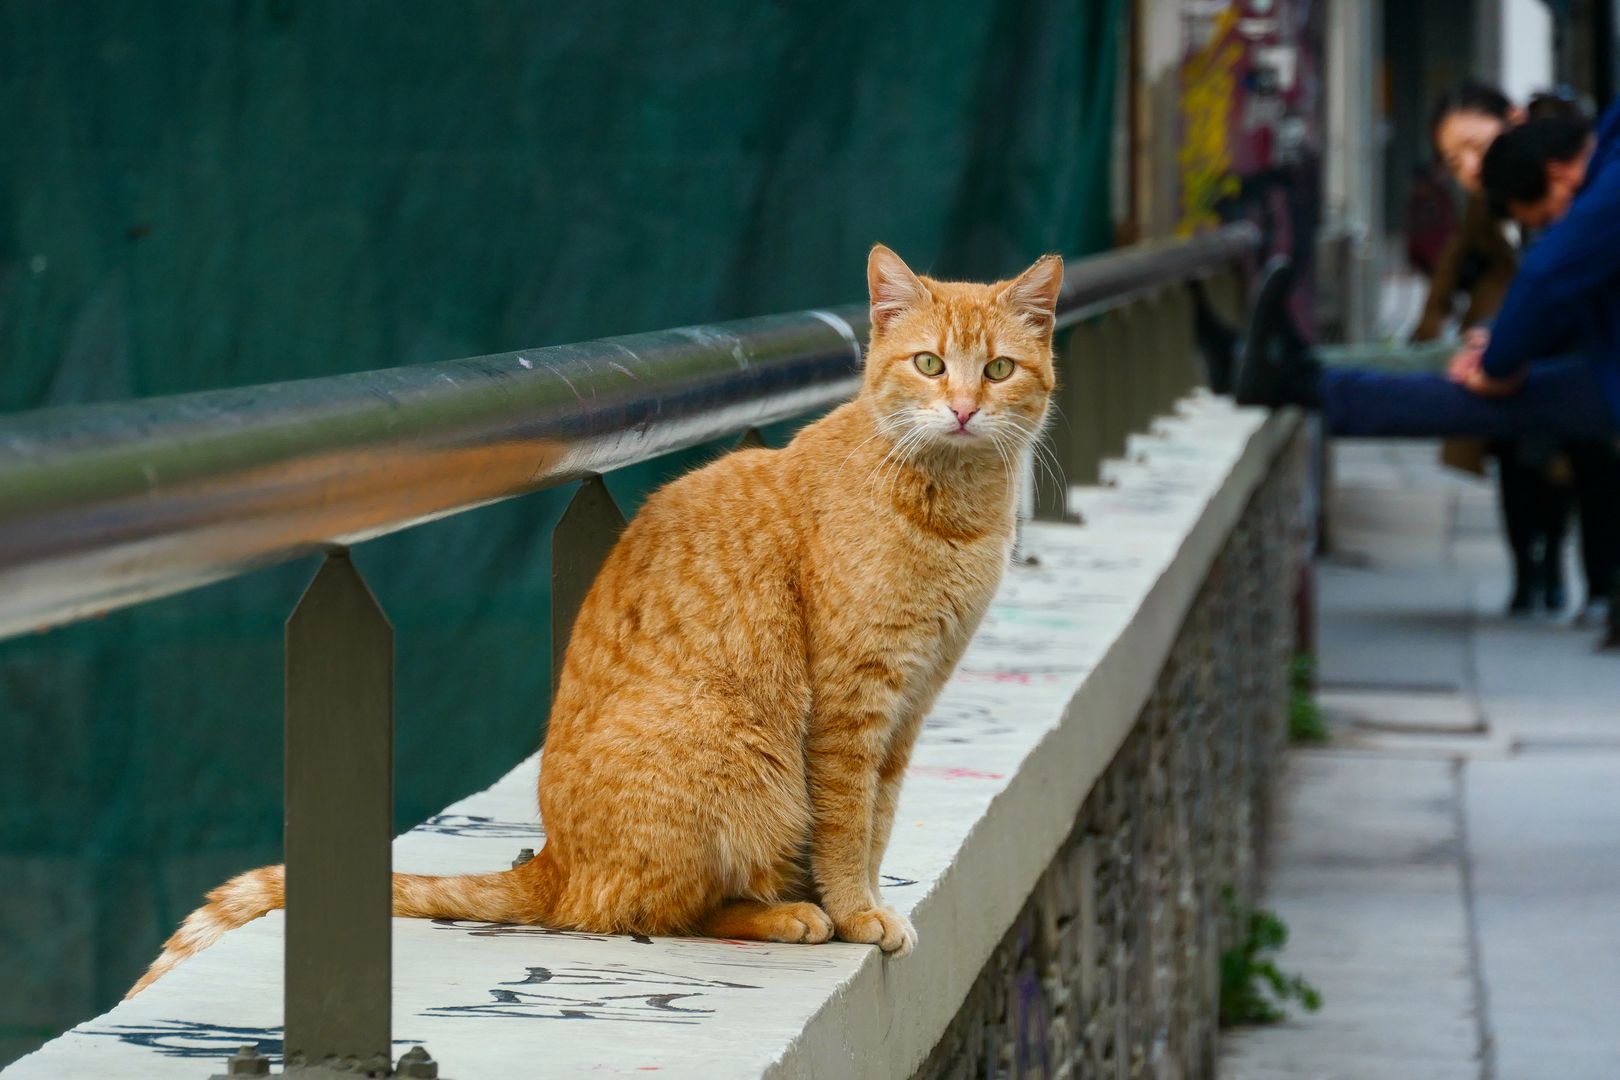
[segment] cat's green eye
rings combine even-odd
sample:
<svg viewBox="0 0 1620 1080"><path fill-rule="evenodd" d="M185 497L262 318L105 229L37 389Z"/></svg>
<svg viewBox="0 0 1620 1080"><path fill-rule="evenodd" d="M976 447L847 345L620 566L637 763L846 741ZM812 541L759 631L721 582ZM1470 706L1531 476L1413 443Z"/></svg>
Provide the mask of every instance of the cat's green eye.
<svg viewBox="0 0 1620 1080"><path fill-rule="evenodd" d="M985 376L992 381L1002 381L1011 375L1015 366L1013 361L1004 357L994 359L987 364L984 370Z"/></svg>
<svg viewBox="0 0 1620 1080"><path fill-rule="evenodd" d="M919 353L913 359L917 370L925 376L934 377L940 375L944 370L945 366L943 361L939 356L929 353Z"/></svg>

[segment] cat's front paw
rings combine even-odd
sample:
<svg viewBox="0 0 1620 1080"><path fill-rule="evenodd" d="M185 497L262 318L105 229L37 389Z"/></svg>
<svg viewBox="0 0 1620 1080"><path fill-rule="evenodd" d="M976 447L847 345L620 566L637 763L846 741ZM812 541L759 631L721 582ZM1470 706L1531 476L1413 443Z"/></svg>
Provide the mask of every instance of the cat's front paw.
<svg viewBox="0 0 1620 1080"><path fill-rule="evenodd" d="M916 945L917 933L908 918L887 907L861 910L835 921L836 936L841 940L858 943L876 944L886 953L901 957L909 954Z"/></svg>

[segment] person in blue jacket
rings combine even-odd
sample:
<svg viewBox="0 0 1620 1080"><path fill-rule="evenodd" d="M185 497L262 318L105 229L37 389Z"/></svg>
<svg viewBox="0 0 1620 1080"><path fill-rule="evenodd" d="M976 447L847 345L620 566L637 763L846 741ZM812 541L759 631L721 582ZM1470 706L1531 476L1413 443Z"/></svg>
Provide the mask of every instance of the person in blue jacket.
<svg viewBox="0 0 1620 1080"><path fill-rule="evenodd" d="M1497 137L1485 156L1481 179L1494 206L1527 227L1546 228L1525 256L1490 330L1472 330L1445 374L1400 374L1353 368L1322 368L1291 326L1261 341L1253 334L1242 357L1235 391L1241 404L1296 404L1320 408L1329 435L1374 437L1509 436L1544 433L1574 438L1613 438L1620 430L1620 210L1620 107L1607 110L1594 138L1584 121L1566 117L1532 120Z"/></svg>
<svg viewBox="0 0 1620 1080"><path fill-rule="evenodd" d="M1573 439L1615 440L1620 434L1620 165L1620 103L1606 111L1594 138L1584 121L1563 117L1532 120L1497 137L1485 155L1481 179L1495 209L1526 227L1546 230L1530 247L1489 330L1473 329L1445 374L1398 374L1352 368L1322 368L1285 316L1286 274L1273 273L1263 285L1241 361L1234 393L1241 404L1296 404L1320 408L1327 434L1354 437L1513 437L1543 433ZM1620 648L1620 583L1610 597L1605 648Z"/></svg>

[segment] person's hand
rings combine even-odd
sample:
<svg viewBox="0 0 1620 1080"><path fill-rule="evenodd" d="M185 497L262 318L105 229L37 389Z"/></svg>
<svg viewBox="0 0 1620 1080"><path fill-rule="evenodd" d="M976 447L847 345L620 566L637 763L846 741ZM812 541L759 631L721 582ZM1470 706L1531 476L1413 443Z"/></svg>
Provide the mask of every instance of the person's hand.
<svg viewBox="0 0 1620 1080"><path fill-rule="evenodd" d="M1451 356L1447 371L1448 380L1466 386L1480 371L1484 349L1466 345Z"/></svg>
<svg viewBox="0 0 1620 1080"><path fill-rule="evenodd" d="M1517 392L1524 381L1527 372L1522 370L1514 375L1499 378L1488 375L1481 369L1476 368L1462 384L1465 389L1480 396L1492 398L1509 396Z"/></svg>
<svg viewBox="0 0 1620 1080"><path fill-rule="evenodd" d="M1464 383L1479 369L1483 353L1489 342L1489 331L1481 327L1468 329L1462 336L1462 346L1453 356L1448 366L1448 378L1453 382Z"/></svg>
<svg viewBox="0 0 1620 1080"><path fill-rule="evenodd" d="M1522 384L1526 373L1522 371L1512 376L1499 378L1488 375L1482 368L1483 354L1489 342L1489 331L1476 327L1465 334L1463 347L1453 355L1447 370L1448 378L1471 392L1484 397L1503 397L1515 393Z"/></svg>

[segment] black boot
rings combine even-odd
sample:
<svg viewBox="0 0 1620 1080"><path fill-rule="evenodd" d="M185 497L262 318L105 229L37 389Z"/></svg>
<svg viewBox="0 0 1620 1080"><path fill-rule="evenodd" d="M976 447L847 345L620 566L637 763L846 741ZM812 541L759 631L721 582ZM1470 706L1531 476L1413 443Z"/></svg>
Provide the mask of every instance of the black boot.
<svg viewBox="0 0 1620 1080"><path fill-rule="evenodd" d="M1512 617L1525 617L1533 613L1536 607L1537 589L1537 577L1535 561L1527 556L1515 559L1513 588L1507 608L1507 616Z"/></svg>
<svg viewBox="0 0 1620 1080"><path fill-rule="evenodd" d="M1248 330L1241 350L1234 396L1239 404L1273 407L1295 405L1315 408L1320 406L1319 385L1321 366L1295 326L1286 306L1291 283L1291 268L1288 258L1278 255L1268 261L1249 321Z"/></svg>
<svg viewBox="0 0 1620 1080"><path fill-rule="evenodd" d="M1607 631L1600 648L1607 650L1620 650L1620 582L1612 588L1609 598L1607 614Z"/></svg>
<svg viewBox="0 0 1620 1080"><path fill-rule="evenodd" d="M1556 548L1550 538L1546 543L1542 553L1542 568L1543 600L1546 611L1550 614L1557 615L1562 613L1567 605L1568 599L1564 581L1561 545Z"/></svg>

